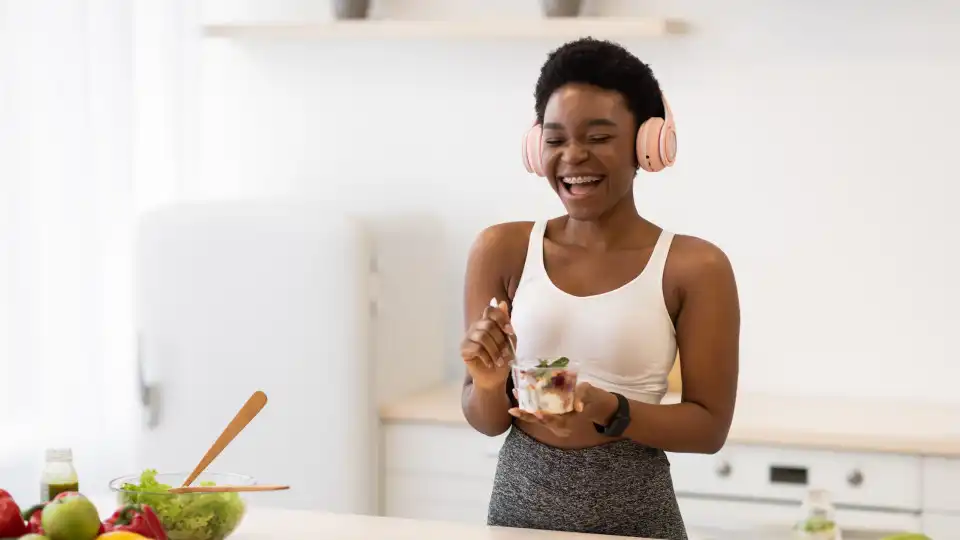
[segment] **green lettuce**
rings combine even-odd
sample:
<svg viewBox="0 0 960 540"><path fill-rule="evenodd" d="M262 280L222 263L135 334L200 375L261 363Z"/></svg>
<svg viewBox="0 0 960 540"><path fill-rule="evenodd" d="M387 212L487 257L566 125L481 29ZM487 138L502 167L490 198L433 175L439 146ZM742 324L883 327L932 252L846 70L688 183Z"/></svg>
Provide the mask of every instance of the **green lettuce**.
<svg viewBox="0 0 960 540"><path fill-rule="evenodd" d="M157 470L147 469L141 473L139 484L126 483L122 486L121 499L126 504L147 504L155 510L170 540L223 540L236 528L245 512L245 504L237 492L226 493L171 494L167 491L173 487L156 481ZM212 482L201 482L200 485L216 485Z"/></svg>

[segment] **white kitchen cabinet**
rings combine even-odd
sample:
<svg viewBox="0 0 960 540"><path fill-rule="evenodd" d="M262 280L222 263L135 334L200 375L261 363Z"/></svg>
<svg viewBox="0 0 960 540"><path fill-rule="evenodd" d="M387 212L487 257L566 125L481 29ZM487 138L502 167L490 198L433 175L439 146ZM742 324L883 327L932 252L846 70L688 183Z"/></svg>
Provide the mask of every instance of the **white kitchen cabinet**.
<svg viewBox="0 0 960 540"><path fill-rule="evenodd" d="M788 527L800 517L800 504L778 502L759 500L742 500L683 495L678 495L678 502L686 524L690 528L732 531L743 530L765 530L780 527ZM837 509L838 522L845 528L860 531L918 531L922 529L923 523L919 512L903 512L854 509L841 507Z"/></svg>
<svg viewBox="0 0 960 540"><path fill-rule="evenodd" d="M935 540L947 540L960 537L960 515L948 515L929 512L923 514L923 529L924 533Z"/></svg>
<svg viewBox="0 0 960 540"><path fill-rule="evenodd" d="M452 426L425 424L387 424L383 431L384 444L383 471L384 484L383 513L388 516L422 519L435 519L485 524L490 493L492 489L498 454L505 435L493 438L485 436L466 426Z"/></svg>
<svg viewBox="0 0 960 540"><path fill-rule="evenodd" d="M801 501L809 488L818 487L832 491L840 522L848 528L894 531L927 529L933 538L945 538L943 531L960 532L960 515L922 516L923 504L929 490L924 488L924 474L931 468L941 474L942 462L927 462L920 456L876 453L842 452L731 444L715 455L669 454L676 492L687 525L690 530L741 531L773 526L789 526L798 516ZM478 433L465 424L387 422L382 432L384 448L382 513L388 516L479 523L484 523L498 455L505 436L490 438ZM941 506L950 507L945 488L941 493Z"/></svg>
<svg viewBox="0 0 960 540"><path fill-rule="evenodd" d="M945 538L960 538L960 497L956 494L960 484L960 459L940 457L925 457L923 464L923 498L924 502L923 529L928 536L937 540Z"/></svg>
<svg viewBox="0 0 960 540"><path fill-rule="evenodd" d="M937 457L926 457L923 463L923 474L925 480L923 486L923 497L926 509L935 512L960 515L960 497L957 490L960 485L960 459L953 459ZM960 527L956 534L960 538Z"/></svg>

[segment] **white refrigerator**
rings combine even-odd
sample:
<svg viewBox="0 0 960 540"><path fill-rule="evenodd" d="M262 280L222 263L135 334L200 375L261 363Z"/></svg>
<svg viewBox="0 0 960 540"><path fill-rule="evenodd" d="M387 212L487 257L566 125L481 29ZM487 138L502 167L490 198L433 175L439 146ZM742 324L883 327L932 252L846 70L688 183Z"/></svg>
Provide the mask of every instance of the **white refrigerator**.
<svg viewBox="0 0 960 540"><path fill-rule="evenodd" d="M377 455L378 441L371 368L371 333L373 254L368 236L359 221L330 207L292 202L217 202L170 206L153 212L142 221L137 239L136 282L139 384L143 416L135 455L140 468L155 468L163 472L189 471L250 395L258 389L268 394L268 405L208 469L252 475L259 483L290 484L290 491L250 494L250 504L376 514Z"/></svg>

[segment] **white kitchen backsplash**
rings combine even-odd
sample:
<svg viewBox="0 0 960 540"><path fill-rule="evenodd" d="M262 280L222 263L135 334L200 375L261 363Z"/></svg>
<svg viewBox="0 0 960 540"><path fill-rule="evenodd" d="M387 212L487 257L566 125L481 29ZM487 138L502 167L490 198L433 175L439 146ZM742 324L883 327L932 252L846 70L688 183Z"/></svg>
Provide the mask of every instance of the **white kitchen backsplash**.
<svg viewBox="0 0 960 540"><path fill-rule="evenodd" d="M953 381L960 378L960 365L951 357L947 337L960 323L960 288L951 285L960 270L960 255L946 248L960 224L948 201L959 198L951 126L960 123L960 68L951 52L960 48L960 16L951 0L904 4L856 0L828 5L785 0L587 2L590 13L679 17L692 23L690 35L623 42L653 67L678 117L679 149L677 166L663 174L638 176L636 196L643 214L675 232L702 236L721 246L733 261L743 306L740 389L808 395L835 394L958 401ZM448 379L463 376L457 352L462 330L462 281L468 248L480 229L497 221L541 218L563 212L547 185L523 171L518 152L520 138L533 116L533 87L552 40L485 41L243 40L197 38L188 53L200 98L186 104L189 148L197 149L186 162L180 196L190 199L283 196L333 201L370 219L379 253L384 300L377 335L379 362L441 362ZM376 13L398 17L533 16L538 2L373 2ZM327 12L328 3L247 1L216 4L265 19ZM891 135L905 113L915 137Z"/></svg>

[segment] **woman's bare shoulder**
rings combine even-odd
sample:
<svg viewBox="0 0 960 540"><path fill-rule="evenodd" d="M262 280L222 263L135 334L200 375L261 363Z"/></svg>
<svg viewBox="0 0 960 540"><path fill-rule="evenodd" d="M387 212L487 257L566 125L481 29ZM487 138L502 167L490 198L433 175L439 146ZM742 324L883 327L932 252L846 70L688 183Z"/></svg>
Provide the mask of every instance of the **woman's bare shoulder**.
<svg viewBox="0 0 960 540"><path fill-rule="evenodd" d="M499 275L502 279L511 298L521 275L526 258L527 247L534 222L526 221L496 223L484 229L477 236L470 251L468 265L474 265L481 266Z"/></svg>
<svg viewBox="0 0 960 540"><path fill-rule="evenodd" d="M717 245L707 240L694 236L676 234L672 242L668 264L672 263L680 269L698 272L715 270L730 266L730 262L726 253Z"/></svg>
<svg viewBox="0 0 960 540"><path fill-rule="evenodd" d="M675 235L664 270L663 279L664 293L673 315L677 314L683 299L705 291L713 294L723 292L732 299L737 297L737 285L731 261L725 252L717 245L704 239L687 235Z"/></svg>
<svg viewBox="0 0 960 540"><path fill-rule="evenodd" d="M484 229L477 235L471 251L488 257L503 258L510 258L522 250L525 253L531 231L534 223L527 221L517 221L513 222L504 222L489 226Z"/></svg>

